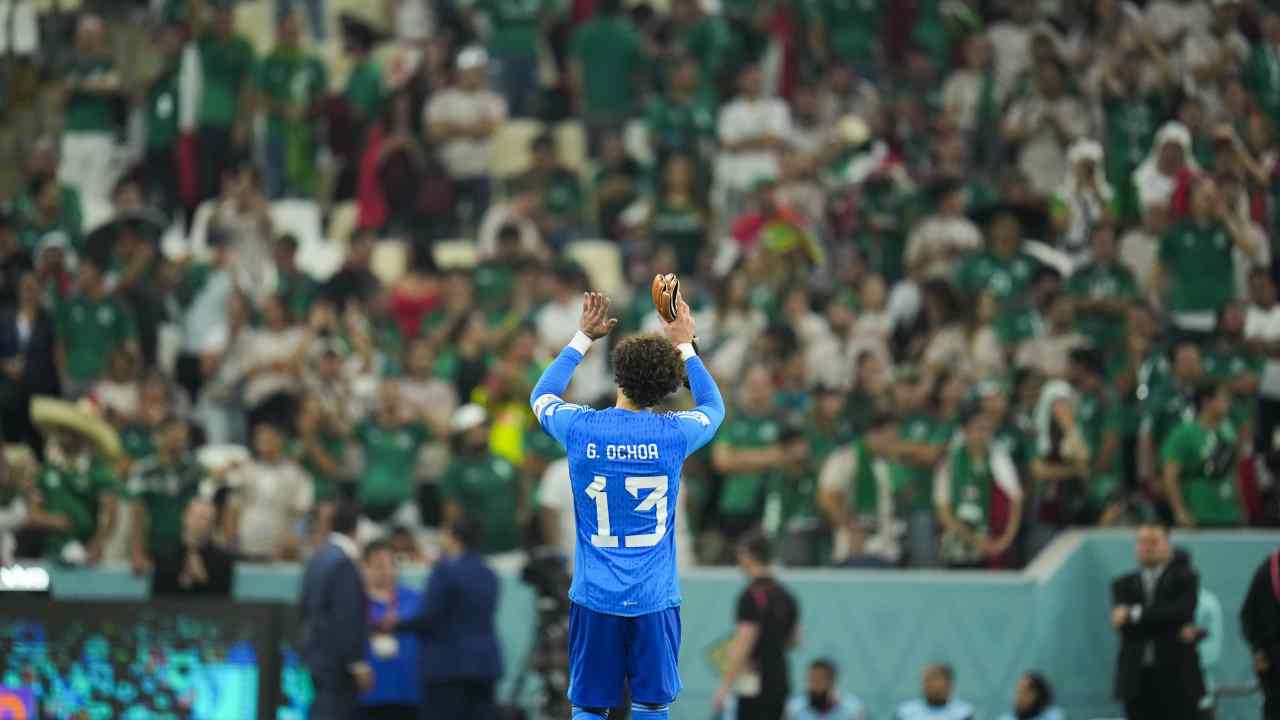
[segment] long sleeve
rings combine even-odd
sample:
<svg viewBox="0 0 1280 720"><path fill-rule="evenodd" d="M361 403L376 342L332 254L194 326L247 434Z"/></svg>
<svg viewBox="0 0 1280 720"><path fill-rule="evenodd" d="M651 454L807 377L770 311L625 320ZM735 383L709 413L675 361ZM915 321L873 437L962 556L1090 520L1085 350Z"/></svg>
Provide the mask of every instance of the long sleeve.
<svg viewBox="0 0 1280 720"><path fill-rule="evenodd" d="M1196 612L1196 625L1205 631L1206 635L1199 643L1197 647L1202 666L1206 669L1214 669L1218 664L1222 654L1223 634L1223 615L1220 602L1213 593L1202 589L1199 594Z"/></svg>
<svg viewBox="0 0 1280 720"><path fill-rule="evenodd" d="M418 611L415 615L398 622L395 627L395 633L408 632L424 635L430 632L434 626L438 624L446 609L449 580L447 569L437 566L429 575L422 594Z"/></svg>
<svg viewBox="0 0 1280 720"><path fill-rule="evenodd" d="M712 439L725 417L725 408L722 396L714 379L699 357L690 350L681 350L686 353L686 371L692 395L696 406L693 410L676 413L679 425L686 438L687 444L686 456L698 450Z"/></svg>
<svg viewBox="0 0 1280 720"><path fill-rule="evenodd" d="M333 579L335 587L329 588L333 594L333 625L331 629L336 635L335 644L339 652L341 666L347 667L364 660L368 634L363 582L353 562L343 562L337 568Z"/></svg>
<svg viewBox="0 0 1280 720"><path fill-rule="evenodd" d="M541 427L563 446L567 430L573 419L588 408L564 401L562 396L571 381L573 373L582 360L592 341L580 332L544 371L531 392L530 405Z"/></svg>
<svg viewBox="0 0 1280 720"><path fill-rule="evenodd" d="M1249 588L1240 612L1240 621L1243 635L1248 645L1255 651L1262 651L1270 659L1280 658L1280 634L1277 630L1279 615L1276 601L1273 594L1270 575L1270 557L1258 569Z"/></svg>

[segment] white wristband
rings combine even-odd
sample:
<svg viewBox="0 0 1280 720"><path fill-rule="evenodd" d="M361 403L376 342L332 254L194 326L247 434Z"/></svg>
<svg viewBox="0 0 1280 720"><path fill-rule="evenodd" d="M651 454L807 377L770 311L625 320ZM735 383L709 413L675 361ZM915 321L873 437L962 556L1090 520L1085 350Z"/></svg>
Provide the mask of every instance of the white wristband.
<svg viewBox="0 0 1280 720"><path fill-rule="evenodd" d="M681 354L683 359L686 360L697 355L694 346L690 343L683 343L676 345Z"/></svg>
<svg viewBox="0 0 1280 720"><path fill-rule="evenodd" d="M585 355L587 351L591 346L594 340L581 331L578 331L570 342L568 346L573 348L583 355Z"/></svg>

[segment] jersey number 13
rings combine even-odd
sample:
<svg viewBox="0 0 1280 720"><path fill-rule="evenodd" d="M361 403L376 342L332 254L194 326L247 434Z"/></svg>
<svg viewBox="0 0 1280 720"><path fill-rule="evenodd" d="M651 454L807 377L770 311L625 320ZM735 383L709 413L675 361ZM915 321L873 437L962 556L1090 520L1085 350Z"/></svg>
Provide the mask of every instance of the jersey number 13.
<svg viewBox="0 0 1280 720"><path fill-rule="evenodd" d="M656 528L650 533L628 535L622 538L623 546L629 548L653 547L662 539L666 531L668 508L668 476L625 477L624 484L626 491L634 498L640 499L642 491L649 491L634 510L638 513L655 512ZM592 544L597 547L614 548L619 547L619 537L612 534L608 503L607 478L597 475L584 491L595 503L597 518L597 532L591 536Z"/></svg>

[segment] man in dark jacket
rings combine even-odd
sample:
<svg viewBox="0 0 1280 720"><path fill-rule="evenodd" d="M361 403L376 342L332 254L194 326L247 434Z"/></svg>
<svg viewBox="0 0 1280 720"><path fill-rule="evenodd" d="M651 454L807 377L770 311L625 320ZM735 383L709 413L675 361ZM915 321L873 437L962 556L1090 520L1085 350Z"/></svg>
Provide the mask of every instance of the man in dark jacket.
<svg viewBox="0 0 1280 720"><path fill-rule="evenodd" d="M1252 651L1254 667L1264 694L1263 720L1280 720L1280 551L1269 555L1259 567L1255 574L1240 612L1241 626L1245 639Z"/></svg>
<svg viewBox="0 0 1280 720"><path fill-rule="evenodd" d="M395 632L417 632L421 637L419 661L424 685L424 720L488 719L494 716L494 685L502 673L502 660L494 625L499 592L498 578L481 556L472 549L478 541L476 524L469 519L461 518L449 523L444 538L443 547L446 557L438 562L426 580L418 614L396 624Z"/></svg>
<svg viewBox="0 0 1280 720"><path fill-rule="evenodd" d="M355 720L358 712L358 696L373 687L373 674L364 656L368 640L367 599L358 564L359 552L354 540L358 514L354 507L344 503L335 510L330 535L309 560L303 576L300 609L303 625L302 655L315 687L315 699L310 716L312 720Z"/></svg>
<svg viewBox="0 0 1280 720"><path fill-rule="evenodd" d="M1128 720L1191 720L1196 717L1197 705L1205 690L1195 646L1181 641L1180 630L1193 623L1198 594L1198 576L1186 561L1173 559L1167 528L1156 524L1144 524L1138 528L1136 550L1139 568L1137 572L1119 577L1112 584L1112 624L1121 635L1121 646L1117 661L1115 687L1117 698L1123 702Z"/></svg>

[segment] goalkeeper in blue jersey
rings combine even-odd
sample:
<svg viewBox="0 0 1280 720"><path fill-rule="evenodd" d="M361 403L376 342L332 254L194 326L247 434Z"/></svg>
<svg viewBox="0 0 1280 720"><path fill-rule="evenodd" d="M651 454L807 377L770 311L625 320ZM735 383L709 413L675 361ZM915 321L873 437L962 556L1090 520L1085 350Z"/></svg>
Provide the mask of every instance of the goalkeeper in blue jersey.
<svg viewBox="0 0 1280 720"><path fill-rule="evenodd" d="M688 305L678 297L675 321L664 323L664 337L654 334L623 339L611 357L618 389L615 407L599 411L566 402L561 398L574 370L594 341L605 337L618 322L608 317L609 299L598 293L586 293L579 331L543 374L531 394L532 408L542 428L567 449L577 537L569 621L570 696L574 720L602 720L622 698L624 680L630 685L633 720L664 720L681 687L677 666L681 633L673 509L676 503L684 459L710 441L724 418L724 405L719 390L693 348L694 324ZM696 406L692 411L670 413L651 412L687 378Z"/></svg>

